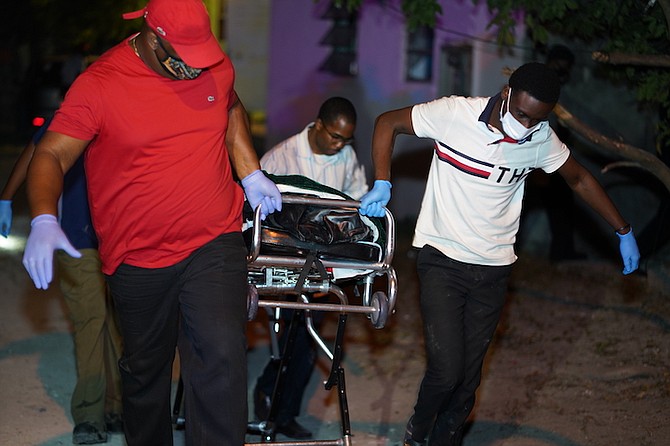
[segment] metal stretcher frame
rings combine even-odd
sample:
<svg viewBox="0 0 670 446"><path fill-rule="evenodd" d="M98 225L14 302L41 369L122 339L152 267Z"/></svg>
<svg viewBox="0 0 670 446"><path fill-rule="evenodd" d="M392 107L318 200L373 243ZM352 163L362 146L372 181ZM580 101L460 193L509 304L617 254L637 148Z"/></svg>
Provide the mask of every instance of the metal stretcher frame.
<svg viewBox="0 0 670 446"><path fill-rule="evenodd" d="M361 260L322 258L265 254L261 253L262 237L260 206L254 213L250 252L247 259L251 276L264 277L266 282L250 279L248 303L249 320L255 319L258 307L269 309L295 309L287 334L287 341L281 356L279 368L280 372L273 393L269 419L248 423L248 433L261 436L261 443L246 443L247 446L271 443L282 446L336 445L349 446L353 443L346 394L345 374L341 362L347 313L367 314L375 328L383 328L389 315L393 313L397 292L397 276L391 264L395 247L395 223L391 211L385 210L384 221L386 232L381 260L369 262ZM332 363L330 374L324 385L327 390L337 386L342 437L338 439L328 440L309 440L276 442L274 420L278 411L278 405L273 403L280 400L283 389L285 367L290 361L298 322L303 311L308 332L320 348L330 359ZM363 282L362 305L351 304L345 292L330 278L305 279L305 274L314 267L322 271L326 268L341 268L349 270L361 270L357 279ZM314 328L310 311L339 312L338 326L332 352ZM284 195L283 203L330 207L359 209L359 201ZM278 284L274 279L274 273L277 269L282 270L300 271L302 282L296 284L291 281ZM340 304L309 302L308 293L322 293L335 295ZM387 294L381 291L372 292L375 277L387 276ZM281 296L296 295L296 301L262 299L258 296ZM276 333L271 328L273 351L277 351Z"/></svg>
<svg viewBox="0 0 670 446"><path fill-rule="evenodd" d="M351 270L372 271L361 275L371 277L385 275L389 278L387 294L389 314L393 311L397 294L397 277L391 264L395 248L395 223L391 212L385 208L386 241L383 250L383 258L376 262L367 262L363 260L343 259L345 260L319 259L320 263L326 268L338 268ZM254 215L253 228L250 251L247 260L250 269L277 267L300 269L305 267L306 258L293 256L261 254L261 238L262 230L260 208L256 208ZM298 309L318 309L324 311L344 311L371 314L373 320L377 318L374 313L379 313L379 309L372 305L371 287L372 281L364 289L363 306L349 305L345 295L340 297L341 305L318 304L314 303L307 304L278 301L267 301L258 302L259 307L272 307ZM282 199L283 203L357 209L361 206L359 201L285 195ZM267 295L282 295L291 292L291 288L286 286L270 285L265 284L261 286L255 285L258 290ZM310 292L327 292L322 284L315 286L303 285L304 290ZM252 296L250 304L255 303Z"/></svg>

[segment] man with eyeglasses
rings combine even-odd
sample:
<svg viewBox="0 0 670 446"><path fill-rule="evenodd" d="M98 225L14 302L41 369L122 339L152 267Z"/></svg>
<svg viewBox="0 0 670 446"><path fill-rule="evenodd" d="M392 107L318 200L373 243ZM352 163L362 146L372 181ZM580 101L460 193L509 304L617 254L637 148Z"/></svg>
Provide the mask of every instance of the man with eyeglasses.
<svg viewBox="0 0 670 446"><path fill-rule="evenodd" d="M310 123L299 133L281 142L265 154L261 159L261 167L269 173L281 175L301 175L338 190L355 199L362 197L368 190L364 169L359 163L353 145L357 114L353 105L347 98L331 97L321 105L315 122ZM285 386L276 419L276 431L291 438L302 439L310 438L312 433L296 421L305 389L315 365L317 352L315 346L302 319L297 332L291 360L286 372ZM279 371L277 361L270 361L258 379L254 392L254 414L260 420L266 420L269 414L273 389ZM287 327L291 320L292 311L284 311L282 315ZM284 345L288 330L283 330L280 337L280 347ZM313 314L313 321L317 327L321 319L318 312Z"/></svg>
<svg viewBox="0 0 670 446"><path fill-rule="evenodd" d="M281 175L301 175L338 190L357 200L368 191L368 187L364 169L359 163L353 146L357 115L354 106L348 99L341 97L331 97L321 105L316 120L308 125L299 133L281 142L268 151L261 159L261 167L269 173Z"/></svg>
<svg viewBox="0 0 670 446"><path fill-rule="evenodd" d="M106 52L75 80L44 137L38 143L26 178L33 222L22 260L37 288L46 289L53 278L53 253L61 249L74 258L81 256L58 226L58 197L62 194L63 176L82 154L84 158L92 222L98 238L102 269L111 290L123 338L123 354L119 362L122 383L125 438L128 445L173 445L170 403L173 358L178 345L184 390L186 444L238 446L244 443L247 420L246 330L247 308L247 249L241 234L244 194L252 207L260 205L264 216L281 208L281 195L275 184L263 175L251 139L247 114L234 89L234 68L210 30L210 18L201 0L150 0L145 8L124 18L145 18L140 32ZM236 183L232 169L242 181L242 188Z"/></svg>

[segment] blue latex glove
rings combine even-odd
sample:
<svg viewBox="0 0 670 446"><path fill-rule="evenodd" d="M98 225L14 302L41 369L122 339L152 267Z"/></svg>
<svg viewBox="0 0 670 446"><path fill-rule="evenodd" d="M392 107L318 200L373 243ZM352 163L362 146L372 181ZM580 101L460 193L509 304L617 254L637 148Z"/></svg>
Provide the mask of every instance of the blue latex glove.
<svg viewBox="0 0 670 446"><path fill-rule="evenodd" d="M640 254L632 228L631 228L629 232L623 235L616 233L620 240L619 248L624 265L623 274L626 275L631 273L638 269Z"/></svg>
<svg viewBox="0 0 670 446"><path fill-rule="evenodd" d="M359 214L375 217L382 217L386 214L384 209L390 200L392 184L388 181L384 180L375 180L372 191L370 191L361 198L360 203Z"/></svg>
<svg viewBox="0 0 670 446"><path fill-rule="evenodd" d="M48 214L43 214L34 218L31 222L31 231L27 240L23 258L23 263L37 289L47 289L53 277L53 261L54 251L61 249L71 256L79 259L82 255L72 246L60 227L55 216Z"/></svg>
<svg viewBox="0 0 670 446"><path fill-rule="evenodd" d="M0 234L6 238L10 234L12 219L12 215L11 200L0 200Z"/></svg>
<svg viewBox="0 0 670 446"><path fill-rule="evenodd" d="M248 201L252 209L256 209L258 205L261 205L261 219L264 220L270 214L276 211L281 211L282 207L282 199L281 194L274 182L267 178L261 170L256 170L245 177L241 182L245 192Z"/></svg>

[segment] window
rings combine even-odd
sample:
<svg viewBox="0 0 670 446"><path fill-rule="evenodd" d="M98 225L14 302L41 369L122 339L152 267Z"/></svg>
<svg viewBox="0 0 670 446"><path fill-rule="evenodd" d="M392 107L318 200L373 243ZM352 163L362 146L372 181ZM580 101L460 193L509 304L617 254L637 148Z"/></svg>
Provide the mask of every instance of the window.
<svg viewBox="0 0 670 446"><path fill-rule="evenodd" d="M432 80L433 58L433 54L434 32L432 28L426 27L421 27L413 31L407 33L407 39L406 76L406 81L428 82Z"/></svg>
<svg viewBox="0 0 670 446"><path fill-rule="evenodd" d="M329 57L320 65L320 70L343 76L355 76L358 71L356 47L356 26L357 16L355 12L351 12L345 7L336 6L332 1L329 8L322 18L330 20L334 23L329 31L320 42L321 45L332 47Z"/></svg>
<svg viewBox="0 0 670 446"><path fill-rule="evenodd" d="M472 95L472 46L466 44L464 45L445 45L442 49L441 53L440 74L439 93L442 94L468 96Z"/></svg>

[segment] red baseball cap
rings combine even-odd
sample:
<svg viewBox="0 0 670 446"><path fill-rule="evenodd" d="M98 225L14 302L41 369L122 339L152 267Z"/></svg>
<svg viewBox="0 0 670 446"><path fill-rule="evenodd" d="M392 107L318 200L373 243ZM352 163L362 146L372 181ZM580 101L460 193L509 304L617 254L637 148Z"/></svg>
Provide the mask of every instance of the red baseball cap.
<svg viewBox="0 0 670 446"><path fill-rule="evenodd" d="M192 67L197 68L205 68L216 64L224 58L224 54L216 38L211 31L209 15L202 0L150 0L144 9L123 14L123 19L135 19L143 16L152 30L171 44L182 60Z"/></svg>

